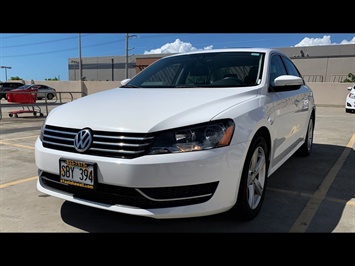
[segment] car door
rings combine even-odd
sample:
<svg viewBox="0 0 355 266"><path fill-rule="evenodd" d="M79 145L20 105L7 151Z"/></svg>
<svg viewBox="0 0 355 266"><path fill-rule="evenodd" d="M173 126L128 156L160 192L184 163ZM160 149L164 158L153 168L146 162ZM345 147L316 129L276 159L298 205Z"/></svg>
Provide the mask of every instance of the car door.
<svg viewBox="0 0 355 266"><path fill-rule="evenodd" d="M298 94L296 99L294 103L296 105L298 118L300 122L300 127L307 130L308 126L309 110L310 97L312 97L310 90L305 83L303 85L298 88L295 92ZM297 77L302 77L300 73L297 68L291 60L283 56L281 57L287 70L288 75L299 76ZM296 132L298 133L297 137L299 142L302 140L306 132L302 132L301 130Z"/></svg>
<svg viewBox="0 0 355 266"><path fill-rule="evenodd" d="M269 85L271 89L270 97L271 97L274 103L274 117L273 128L275 137L272 156L274 157L274 163L271 167L279 163L290 154L300 142L301 130L304 126L303 121L305 121L304 114L299 111L303 109L302 104L303 104L305 95L303 95L301 87L284 90L282 90L275 88L273 91L274 85L274 79L279 76L289 74L283 61L281 55L274 54L270 61L269 70Z"/></svg>

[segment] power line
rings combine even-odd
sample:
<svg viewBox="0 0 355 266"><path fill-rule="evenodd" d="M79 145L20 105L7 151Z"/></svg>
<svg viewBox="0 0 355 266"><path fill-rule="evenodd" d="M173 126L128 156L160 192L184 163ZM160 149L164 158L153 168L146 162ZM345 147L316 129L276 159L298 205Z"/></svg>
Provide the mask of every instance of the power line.
<svg viewBox="0 0 355 266"><path fill-rule="evenodd" d="M35 56L49 54L58 53L77 50L77 46L72 48L54 50L43 52L23 54L11 55L3 55L0 57L5 58L14 58L28 56ZM1 48L8 48L25 47L37 45L42 45L48 43L55 43L61 41L72 39L76 39L78 37L76 36L72 36L74 37L70 37L52 40L23 44L19 45L5 46L1 46ZM89 48L103 46L111 44L117 44L117 42L124 42L125 40L123 37L122 39L95 44L82 46L82 48ZM97 34L87 34L81 37L86 37L95 35ZM124 51L124 47L120 50ZM1 40L4 37L0 37Z"/></svg>
<svg viewBox="0 0 355 266"><path fill-rule="evenodd" d="M46 41L37 42L24 44L15 45L7 46L1 46L2 49L11 48L21 47L25 47L37 45L40 45L48 43L54 43L59 41L70 40L68 39L73 39L76 37L68 37L66 38L58 39Z"/></svg>

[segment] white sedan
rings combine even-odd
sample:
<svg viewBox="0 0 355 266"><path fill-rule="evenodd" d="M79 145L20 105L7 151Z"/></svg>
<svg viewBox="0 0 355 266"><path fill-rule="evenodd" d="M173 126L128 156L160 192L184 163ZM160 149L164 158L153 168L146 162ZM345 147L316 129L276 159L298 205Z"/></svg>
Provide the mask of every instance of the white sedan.
<svg viewBox="0 0 355 266"><path fill-rule="evenodd" d="M161 219L204 216L228 211L240 220L251 220L257 216L262 206L266 191L267 179L295 153L306 157L311 153L316 115L316 108L312 92L293 63L286 55L275 49L237 48L209 50L167 56L155 62L131 79L124 80L121 87L89 95L55 108L47 117L35 145L35 159L38 170L37 190L49 195L80 204L115 212Z"/></svg>
<svg viewBox="0 0 355 266"><path fill-rule="evenodd" d="M347 113L355 113L355 83L354 85L347 88L349 91L349 93L347 95L345 105L345 109Z"/></svg>

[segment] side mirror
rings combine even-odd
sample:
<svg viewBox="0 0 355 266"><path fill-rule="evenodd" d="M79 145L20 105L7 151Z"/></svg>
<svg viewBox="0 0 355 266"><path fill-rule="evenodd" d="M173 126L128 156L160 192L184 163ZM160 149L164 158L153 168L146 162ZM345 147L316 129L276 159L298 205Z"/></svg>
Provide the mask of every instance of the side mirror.
<svg viewBox="0 0 355 266"><path fill-rule="evenodd" d="M289 86L301 85L303 84L303 80L301 77L290 75L282 75L276 78L275 78L274 82L274 86L278 87Z"/></svg>
<svg viewBox="0 0 355 266"><path fill-rule="evenodd" d="M297 76L289 75L280 75L282 76L278 76L272 83L272 86L270 87L270 91L279 92L284 91L295 90L299 88L300 86L304 84L304 82L302 78Z"/></svg>

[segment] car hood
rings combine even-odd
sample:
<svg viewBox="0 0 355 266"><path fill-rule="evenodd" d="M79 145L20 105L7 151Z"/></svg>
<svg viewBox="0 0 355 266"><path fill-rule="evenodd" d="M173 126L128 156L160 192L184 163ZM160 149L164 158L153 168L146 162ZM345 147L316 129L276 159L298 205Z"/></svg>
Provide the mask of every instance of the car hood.
<svg viewBox="0 0 355 266"><path fill-rule="evenodd" d="M57 107L51 111L46 120L47 124L70 128L81 128L88 127L96 130L130 132L151 132L209 121L213 119L225 110L231 107L256 96L256 89L249 88L200 88L186 89L179 88L167 89L117 88L92 94L62 105Z"/></svg>

